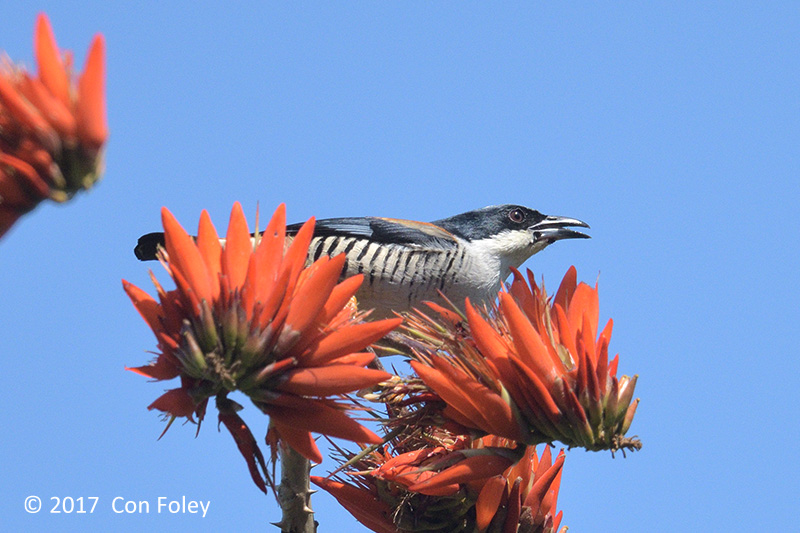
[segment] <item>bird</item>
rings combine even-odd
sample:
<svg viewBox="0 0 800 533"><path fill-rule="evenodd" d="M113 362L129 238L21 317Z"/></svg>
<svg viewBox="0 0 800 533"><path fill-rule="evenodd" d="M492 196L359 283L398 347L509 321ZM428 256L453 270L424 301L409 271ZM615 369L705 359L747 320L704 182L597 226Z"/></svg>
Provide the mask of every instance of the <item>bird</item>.
<svg viewBox="0 0 800 533"><path fill-rule="evenodd" d="M473 305L493 301L512 268L517 268L529 258L558 240L591 237L570 227L590 228L588 224L575 218L545 215L536 210L519 205L503 204L481 208L431 222L426 222L380 217L334 218L317 220L309 248L308 263L324 255L333 257L344 252L346 258L341 278L363 273L364 280L356 296L359 308L373 309L372 318L380 318L411 310L425 301L444 303L448 301L461 307L467 297ZM137 258L143 261L157 259L157 250L164 245L164 233L150 233L140 237L134 251ZM294 236L303 224L293 224L286 227L288 237Z"/></svg>

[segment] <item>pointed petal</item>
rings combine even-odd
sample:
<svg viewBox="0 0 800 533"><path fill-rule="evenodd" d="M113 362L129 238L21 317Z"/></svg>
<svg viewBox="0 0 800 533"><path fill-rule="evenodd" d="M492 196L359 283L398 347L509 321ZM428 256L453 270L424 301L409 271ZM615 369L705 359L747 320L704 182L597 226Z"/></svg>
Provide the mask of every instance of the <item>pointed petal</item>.
<svg viewBox="0 0 800 533"><path fill-rule="evenodd" d="M319 266L310 277L298 287L285 322L285 328L289 328L301 335L306 334L307 330L315 325L315 320L323 308L338 280L345 262L345 254L341 254L334 258L322 257L316 262ZM285 351L289 346L279 347L279 351Z"/></svg>
<svg viewBox="0 0 800 533"><path fill-rule="evenodd" d="M533 474L535 479L542 476L547 470L552 467L552 454L551 450L549 446L545 446L541 456L536 466Z"/></svg>
<svg viewBox="0 0 800 533"><path fill-rule="evenodd" d="M472 305L468 298L465 303L466 314L472 336L480 351L483 355L491 360L504 359L508 359L509 346L503 340L498 333L481 315Z"/></svg>
<svg viewBox="0 0 800 533"><path fill-rule="evenodd" d="M574 387L578 392L585 391L588 389L588 375L587 377L589 361L587 356L587 352L584 346L583 339L579 337L577 340L576 369L577 370L576 383Z"/></svg>
<svg viewBox="0 0 800 533"><path fill-rule="evenodd" d="M619 356L617 353L608 366L608 373L610 377L615 377L617 372L618 362Z"/></svg>
<svg viewBox="0 0 800 533"><path fill-rule="evenodd" d="M233 438L239 450L246 462L253 481L262 492L266 493L266 486L265 479L267 471L266 464L263 455L246 423L234 412L223 412L221 411L218 416L219 421L224 424Z"/></svg>
<svg viewBox="0 0 800 533"><path fill-rule="evenodd" d="M428 301L422 302L436 312L451 324L455 325L460 323L464 320L459 314L452 310L444 307L434 302Z"/></svg>
<svg viewBox="0 0 800 533"><path fill-rule="evenodd" d="M439 368L434 368L417 361L410 361L410 365L423 382L432 390L451 408L458 412L468 422L466 426L488 431L489 422L479 408L474 405L481 402L487 396L493 394L487 389L481 391L480 398L473 398L462 389L461 384L469 378L453 383L451 382L446 374Z"/></svg>
<svg viewBox="0 0 800 533"><path fill-rule="evenodd" d="M570 323L566 313L560 304L555 304L553 308L555 315L555 322L557 326L558 334L558 341L565 347L572 357L573 359L577 359L576 334L577 324L572 324Z"/></svg>
<svg viewBox="0 0 800 533"><path fill-rule="evenodd" d="M496 514L504 492L505 492L507 484L506 478L502 475L498 475L487 480L480 492L475 505L476 513L476 523L480 531L484 531L489 525L492 519Z"/></svg>
<svg viewBox="0 0 800 533"><path fill-rule="evenodd" d="M390 466L391 460L386 463L381 467L373 472L373 477L400 484L406 488L412 485L423 482L434 476L438 475L438 472L422 470L418 467L422 464L423 457L419 462L408 464L394 465ZM459 484L449 484L425 492L429 496L453 496L459 489ZM424 453L430 450L428 449L423 450Z"/></svg>
<svg viewBox="0 0 800 533"><path fill-rule="evenodd" d="M539 334L508 293L499 293L500 307L508 325L521 361L530 367L543 381L547 382L564 374L565 370L560 360L555 360L545 346Z"/></svg>
<svg viewBox="0 0 800 533"><path fill-rule="evenodd" d="M180 304L179 309L181 310L177 316L173 317L165 316L166 320L182 321L184 313L183 309L188 310L190 314L193 310L195 315L199 314L201 307L201 301L198 297L198 295L189 283L183 274L175 264L169 264L170 274L174 281L180 296L179 300Z"/></svg>
<svg viewBox="0 0 800 533"><path fill-rule="evenodd" d="M559 304L564 310L568 310L568 304L572 298L572 296L576 289L577 281L577 272L575 267L571 266L565 274L554 298L553 305Z"/></svg>
<svg viewBox="0 0 800 533"><path fill-rule="evenodd" d="M231 291L240 291L244 284L249 264L249 259L253 249L249 230L240 203L236 202L232 208L221 261L222 271L227 278Z"/></svg>
<svg viewBox="0 0 800 533"><path fill-rule="evenodd" d="M5 76L0 76L0 103L4 104L7 111L10 114L26 129L35 133L38 141L42 143L45 149L50 152L55 152L59 142L56 131L51 126L27 100L23 98Z"/></svg>
<svg viewBox="0 0 800 533"><path fill-rule="evenodd" d="M512 439L521 439L519 429L510 407L502 398L487 387L471 378L464 372L443 361L434 368L429 367L417 361L411 361L410 364L424 382L448 404L472 421L473 427L481 428L486 432Z"/></svg>
<svg viewBox="0 0 800 533"><path fill-rule="evenodd" d="M148 406L148 410L156 409L167 413L176 417L189 417L193 414L196 407L195 403L187 391L183 387L169 390L158 398Z"/></svg>
<svg viewBox="0 0 800 533"><path fill-rule="evenodd" d="M537 475L532 488L526 498L526 502L531 509L534 517L539 510L539 507L553 483L556 477L562 469L565 457L561 452L551 467L546 470L542 475Z"/></svg>
<svg viewBox="0 0 800 533"><path fill-rule="evenodd" d="M333 365L324 367L312 368L302 368L290 371L285 374L286 380L279 384L275 389L294 394L305 396L328 396L348 393L363 388L371 386L391 378L392 374L379 370L355 367L348 365Z"/></svg>
<svg viewBox="0 0 800 533"><path fill-rule="evenodd" d="M466 435L474 430L485 431L481 426L479 422L474 421L468 418L458 410L448 403L442 411L442 415L448 419L443 426L447 430L460 435ZM456 427L452 427L452 424L456 424Z"/></svg>
<svg viewBox="0 0 800 533"><path fill-rule="evenodd" d="M514 360L514 365L517 369L520 375L524 376L527 387L519 387L524 394L526 401L525 403L530 404L531 398L535 404L530 405L530 409L539 411L544 413L553 424L557 424L561 418L560 410L555 401L548 385L541 380L530 367L521 363L520 361Z"/></svg>
<svg viewBox="0 0 800 533"><path fill-rule="evenodd" d="M610 340L613 327L613 320L610 318L605 327L598 337L596 349L597 357L597 377L600 388L600 394L604 396L607 390L608 384L608 347Z"/></svg>
<svg viewBox="0 0 800 533"><path fill-rule="evenodd" d="M357 422L348 417L344 411L329 406L327 402L285 394L280 394L269 404L260 404L261 408L277 421L307 431L319 433L356 442L364 442L378 444L382 442L381 438Z"/></svg>
<svg viewBox="0 0 800 533"><path fill-rule="evenodd" d="M291 424L285 424L273 418L271 422L277 430L280 438L294 450L310 461L317 464L321 463L323 459L321 454L311 434L307 430L299 428Z"/></svg>
<svg viewBox="0 0 800 533"><path fill-rule="evenodd" d="M19 88L23 91L26 98L31 102L46 121L55 129L66 144L74 144L77 131L77 122L71 111L45 87L41 80L32 77L24 72Z"/></svg>
<svg viewBox="0 0 800 533"><path fill-rule="evenodd" d="M632 400L635 389L636 382L638 381L638 375L634 375L631 379L624 375L620 381L617 411L622 415L621 410L626 409Z"/></svg>
<svg viewBox="0 0 800 533"><path fill-rule="evenodd" d="M541 509L543 514L547 514L556 515L557 501L563 469L563 465L559 469L550 485L546 495L542 500ZM561 461L565 456L563 448L559 453L557 459L562 457Z"/></svg>
<svg viewBox="0 0 800 533"><path fill-rule="evenodd" d="M94 37L88 54L84 71L78 80L78 94L75 113L77 122L78 136L85 145L93 149L99 149L105 142L108 136L105 97L105 67L104 63L105 49L104 37L100 33Z"/></svg>
<svg viewBox="0 0 800 533"><path fill-rule="evenodd" d="M258 323L261 328L266 328L268 325L273 331L277 331L281 328L286 315L282 311L284 302L291 299L288 293L288 281L290 274L289 270L284 270L276 281L269 282L262 278L258 283L258 292L264 293L265 299L256 298L261 305L258 315ZM256 255L256 264L259 268L263 267L259 257Z"/></svg>
<svg viewBox="0 0 800 533"><path fill-rule="evenodd" d="M601 332L597 339L596 346L597 344L597 352L598 354L603 341L605 338L606 346L610 341L612 335L613 325L613 319L609 319L604 328Z"/></svg>
<svg viewBox="0 0 800 533"><path fill-rule="evenodd" d="M381 479L394 480L401 477L398 473L403 474L412 470L416 470L418 466L431 459L434 459L444 452L444 447L431 448L427 447L425 448L420 448L396 455L388 459L381 465L373 471L373 475Z"/></svg>
<svg viewBox="0 0 800 533"><path fill-rule="evenodd" d="M35 54L39 69L39 77L44 85L67 107L71 108L69 93L69 79L59 51L57 47L52 29L48 18L43 12L37 16L34 44Z"/></svg>
<svg viewBox="0 0 800 533"><path fill-rule="evenodd" d="M284 256L284 268L289 270L290 274L289 279L289 287L293 289L299 275L306 261L308 254L308 250L313 234L315 223L315 217L311 217L301 228L294 237L289 247Z"/></svg>
<svg viewBox="0 0 800 533"><path fill-rule="evenodd" d="M512 267L512 271L514 279L508 292L512 295L517 302L520 308L524 313L532 324L541 335L545 332L540 324L542 318L540 315L539 308L530 288L520 272L516 269Z"/></svg>
<svg viewBox="0 0 800 533"><path fill-rule="evenodd" d="M350 353L360 351L383 337L402 323L402 318L393 318L343 327L321 338L318 342L311 346L307 352L300 357L301 365L307 367L323 365L327 362Z"/></svg>
<svg viewBox="0 0 800 533"><path fill-rule="evenodd" d="M584 446L591 445L594 439L594 434L588 420L586 412L572 389L563 381L561 381L564 395L564 413L569 422L571 432L580 441L571 443L570 446L575 445ZM565 439L560 439L563 443Z"/></svg>
<svg viewBox="0 0 800 533"><path fill-rule="evenodd" d="M285 295L279 303L280 305L274 315L275 331L283 325L290 310L296 285L305 264L308 253L308 247L313 234L315 220L313 216L305 223L294 237L288 249L284 255L279 276L280 281L285 279Z"/></svg>
<svg viewBox="0 0 800 533"><path fill-rule="evenodd" d="M207 268L202 256L191 238L173 216L166 208L162 208L162 222L165 232L165 242L170 264L173 269L177 269L184 277L189 287L195 294L199 301L204 299L210 303L212 302L212 290Z"/></svg>
<svg viewBox="0 0 800 533"><path fill-rule="evenodd" d="M169 380L179 376L181 371L180 367L173 363L171 359L167 357L160 356L155 362L147 365L136 367L125 367L125 370L131 371L142 376L160 381L165 380Z"/></svg>
<svg viewBox="0 0 800 533"><path fill-rule="evenodd" d="M521 510L521 480L517 478L514 482L507 500L506 516L503 528L503 533L517 533Z"/></svg>
<svg viewBox="0 0 800 533"><path fill-rule="evenodd" d="M155 332L161 329L160 317L161 309L159 305L151 296L141 289L130 283L125 280L122 280L124 290L128 295L137 310L153 332Z"/></svg>
<svg viewBox="0 0 800 533"><path fill-rule="evenodd" d="M494 326L488 323L467 298L465 302L467 323L469 323L472 337L481 354L485 357L488 365L497 375L500 381L512 390L515 379L511 369L510 355L513 349L510 345L510 339L503 338Z"/></svg>
<svg viewBox="0 0 800 533"><path fill-rule="evenodd" d="M260 240L255 253L259 267L259 276L258 289L255 295L256 301L265 301L272 290L277 279L284 255L285 229L285 204L280 204L277 208L267 226L260 236Z"/></svg>
<svg viewBox="0 0 800 533"><path fill-rule="evenodd" d="M469 457L444 470L437 475L421 483L410 486L409 490L426 494L430 491L454 483L461 483L488 478L500 474L514 462L510 458L494 454L483 454Z"/></svg>
<svg viewBox="0 0 800 533"><path fill-rule="evenodd" d="M361 352L359 353L353 353L334 359L327 363L330 365L351 365L359 367L367 366L375 360L375 354L372 352Z"/></svg>
<svg viewBox="0 0 800 533"><path fill-rule="evenodd" d="M595 350L595 339L587 334L587 330L591 327L588 323L589 319L587 315L583 315L583 319L584 323L582 329L582 348L586 353L585 359L587 364L586 369L589 391L592 399L596 402L599 400L600 388L596 373L597 365L597 356Z"/></svg>
<svg viewBox="0 0 800 533"><path fill-rule="evenodd" d="M252 252L249 257L248 265L245 278L244 286L242 287L241 304L245 312L247 322L251 324L256 308L256 304L255 296L258 291L258 287L260 283L259 266L257 256Z"/></svg>
<svg viewBox="0 0 800 533"><path fill-rule="evenodd" d="M590 328L589 335L593 340L596 338L599 316L599 303L597 290L584 283L580 283L576 289L572 299L569 303L567 308L567 317L570 323L575 327L581 327L584 321L582 317L586 315Z"/></svg>
<svg viewBox="0 0 800 533"><path fill-rule="evenodd" d="M637 408L640 401L639 397L630 403L623 419L622 424L619 431L622 435L626 434L632 423Z"/></svg>
<svg viewBox="0 0 800 533"><path fill-rule="evenodd" d="M601 335L599 342L600 342L598 354L598 360L596 370L596 378L598 383L600 396L605 396L608 386L609 377L608 374L608 340Z"/></svg>
<svg viewBox="0 0 800 533"><path fill-rule="evenodd" d="M390 519L392 512L388 505L371 492L364 489L345 484L331 479L314 476L310 476L311 482L325 490L335 497L340 504L346 509L361 523L368 528L378 533L397 533L398 529Z"/></svg>
<svg viewBox="0 0 800 533"><path fill-rule="evenodd" d="M213 224L207 211L204 208L201 213L199 224L198 226L197 247L207 267L212 291L212 299L215 300L219 297L220 290L219 283L219 275L222 271L221 263L222 247L220 243L218 234Z"/></svg>
<svg viewBox="0 0 800 533"><path fill-rule="evenodd" d="M504 476L509 480L517 479L517 477L521 478L524 482L532 466L535 462L534 458L536 453L535 451L535 447L531 446L526 446L522 458L514 464L506 471L504 472Z"/></svg>
<svg viewBox="0 0 800 533"><path fill-rule="evenodd" d="M319 320L320 323L325 324L329 323L347 304L359 289L363 281L363 274L357 274L346 279L334 287L329 296L325 304Z"/></svg>

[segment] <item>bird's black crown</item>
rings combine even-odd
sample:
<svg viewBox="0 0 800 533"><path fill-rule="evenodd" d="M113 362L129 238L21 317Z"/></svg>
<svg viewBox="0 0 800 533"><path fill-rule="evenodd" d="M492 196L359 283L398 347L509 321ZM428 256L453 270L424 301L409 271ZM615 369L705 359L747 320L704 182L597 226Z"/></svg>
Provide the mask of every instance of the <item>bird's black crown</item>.
<svg viewBox="0 0 800 533"><path fill-rule="evenodd" d="M471 241L492 237L504 231L526 229L544 220L547 216L535 210L523 206L510 204L490 206L432 222L461 238Z"/></svg>

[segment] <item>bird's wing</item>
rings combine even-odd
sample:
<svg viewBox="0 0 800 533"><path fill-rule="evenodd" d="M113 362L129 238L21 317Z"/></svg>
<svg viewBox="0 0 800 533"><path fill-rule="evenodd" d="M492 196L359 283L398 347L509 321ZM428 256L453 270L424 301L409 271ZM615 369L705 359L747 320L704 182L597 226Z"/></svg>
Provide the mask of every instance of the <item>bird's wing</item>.
<svg viewBox="0 0 800 533"><path fill-rule="evenodd" d="M317 220L313 235L321 237L335 236L346 237L366 238L373 242L387 244L443 248L448 248L457 246L456 238L449 232L435 224L406 220L376 217L365 217L361 218L338 218ZM287 234L292 235L298 231L303 224L294 224L287 226Z"/></svg>

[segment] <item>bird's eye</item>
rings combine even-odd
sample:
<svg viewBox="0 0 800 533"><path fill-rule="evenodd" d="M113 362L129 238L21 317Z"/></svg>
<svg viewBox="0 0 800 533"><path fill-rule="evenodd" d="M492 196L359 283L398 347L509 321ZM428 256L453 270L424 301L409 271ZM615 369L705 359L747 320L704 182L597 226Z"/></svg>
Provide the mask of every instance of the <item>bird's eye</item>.
<svg viewBox="0 0 800 533"><path fill-rule="evenodd" d="M515 223L522 223L525 217L523 212L520 208L515 208L509 212L508 216L511 221Z"/></svg>

